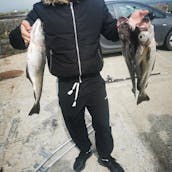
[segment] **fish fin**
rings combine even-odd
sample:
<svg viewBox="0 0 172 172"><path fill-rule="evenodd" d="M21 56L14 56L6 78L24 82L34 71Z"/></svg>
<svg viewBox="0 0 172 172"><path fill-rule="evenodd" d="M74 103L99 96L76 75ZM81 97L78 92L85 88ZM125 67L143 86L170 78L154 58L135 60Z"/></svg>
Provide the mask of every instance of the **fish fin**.
<svg viewBox="0 0 172 172"><path fill-rule="evenodd" d="M34 104L34 105L30 111L28 115L30 116L36 113L37 114L39 114L40 110L40 103L36 103L38 104Z"/></svg>
<svg viewBox="0 0 172 172"><path fill-rule="evenodd" d="M147 47L147 52L146 61L149 61L151 57L150 56L151 48L149 47Z"/></svg>
<svg viewBox="0 0 172 172"><path fill-rule="evenodd" d="M154 63L152 67L152 72L155 66L155 60Z"/></svg>
<svg viewBox="0 0 172 172"><path fill-rule="evenodd" d="M36 94L34 90L34 97L36 101Z"/></svg>
<svg viewBox="0 0 172 172"><path fill-rule="evenodd" d="M141 79L139 77L137 80L137 90L140 91L141 89L140 83Z"/></svg>
<svg viewBox="0 0 172 172"><path fill-rule="evenodd" d="M136 88L132 88L132 91L135 97L136 97Z"/></svg>
<svg viewBox="0 0 172 172"><path fill-rule="evenodd" d="M139 94L137 101L137 105L141 103L143 101L149 101L150 100L149 96L145 93L146 94Z"/></svg>
<svg viewBox="0 0 172 172"><path fill-rule="evenodd" d="M33 83L31 79L28 71L28 64L26 67L26 76L33 85Z"/></svg>
<svg viewBox="0 0 172 172"><path fill-rule="evenodd" d="M133 91L135 98L136 96L136 83L135 74L133 70L132 72L132 86L133 84L132 93Z"/></svg>
<svg viewBox="0 0 172 172"><path fill-rule="evenodd" d="M26 77L28 78L32 85L33 85L33 83L30 77L28 70L28 64L26 67ZM36 101L36 94L34 90L34 97Z"/></svg>

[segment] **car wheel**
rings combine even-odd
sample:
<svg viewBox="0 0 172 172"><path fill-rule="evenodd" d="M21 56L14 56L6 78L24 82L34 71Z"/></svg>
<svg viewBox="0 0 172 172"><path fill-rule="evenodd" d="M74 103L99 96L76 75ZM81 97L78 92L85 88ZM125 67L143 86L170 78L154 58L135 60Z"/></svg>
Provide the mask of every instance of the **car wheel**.
<svg viewBox="0 0 172 172"><path fill-rule="evenodd" d="M166 39L165 45L168 50L172 50L172 30L168 35Z"/></svg>

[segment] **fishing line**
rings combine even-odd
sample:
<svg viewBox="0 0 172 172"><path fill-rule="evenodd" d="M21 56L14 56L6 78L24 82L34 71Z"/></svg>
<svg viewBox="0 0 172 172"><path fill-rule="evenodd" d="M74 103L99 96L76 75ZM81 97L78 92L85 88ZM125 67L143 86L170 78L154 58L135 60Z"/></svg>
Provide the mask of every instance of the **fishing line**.
<svg viewBox="0 0 172 172"><path fill-rule="evenodd" d="M105 78L105 83L110 84L108 83L113 83L122 82L127 80L131 80L131 77L120 78L114 79L112 79L114 78L109 75L108 74L106 80ZM162 74L159 72L156 73L153 73L149 76L154 76ZM136 76L135 78L137 78Z"/></svg>

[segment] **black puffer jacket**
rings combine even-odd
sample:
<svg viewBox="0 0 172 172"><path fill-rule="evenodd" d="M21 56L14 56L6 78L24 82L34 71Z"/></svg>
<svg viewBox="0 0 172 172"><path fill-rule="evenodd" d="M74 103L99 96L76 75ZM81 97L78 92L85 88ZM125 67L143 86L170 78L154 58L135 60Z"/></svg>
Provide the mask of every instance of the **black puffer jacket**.
<svg viewBox="0 0 172 172"><path fill-rule="evenodd" d="M30 22L31 26L35 22L37 18L40 18L43 23L43 26L45 33L48 63L50 71L53 75L60 77L70 77L82 75L88 75L98 73L102 69L103 63L99 42L100 34L102 34L108 39L113 41L118 40L118 35L116 25L117 20L112 18L103 0L81 0L77 2L71 2L67 4L62 4L48 5L41 2L34 5L33 9L28 15L26 19ZM10 41L13 47L17 49L26 49L23 39L22 39L19 27L10 33Z"/></svg>

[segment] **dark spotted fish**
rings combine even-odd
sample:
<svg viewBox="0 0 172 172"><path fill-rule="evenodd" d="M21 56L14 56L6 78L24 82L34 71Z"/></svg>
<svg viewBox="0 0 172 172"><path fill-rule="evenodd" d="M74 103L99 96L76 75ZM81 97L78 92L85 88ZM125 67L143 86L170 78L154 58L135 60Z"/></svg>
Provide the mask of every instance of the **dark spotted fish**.
<svg viewBox="0 0 172 172"><path fill-rule="evenodd" d="M137 32L133 31L130 26L128 22L128 19L124 17L120 17L118 20L119 23L118 30L119 37L122 45L122 53L125 59L125 61L127 65L131 79L132 83L132 91L136 97L136 86L135 73L135 54L138 46L137 37L138 37Z"/></svg>
<svg viewBox="0 0 172 172"><path fill-rule="evenodd" d="M27 58L26 75L32 84L34 95L35 101L33 106L29 113L29 115L32 115L36 113L39 114L40 108L40 100L42 91L43 81L44 69L46 61L44 35L41 21L39 20L41 19L37 19L33 26L32 26L30 42L27 52Z"/></svg>

